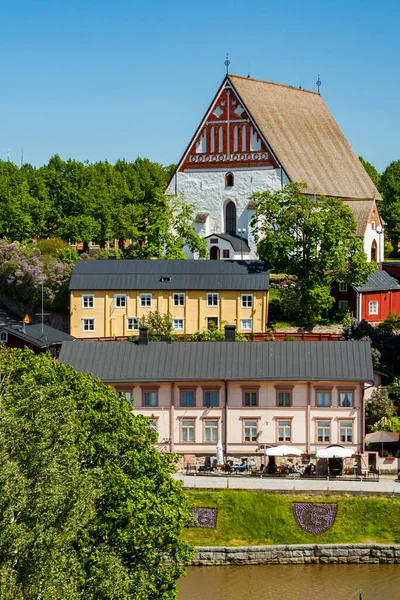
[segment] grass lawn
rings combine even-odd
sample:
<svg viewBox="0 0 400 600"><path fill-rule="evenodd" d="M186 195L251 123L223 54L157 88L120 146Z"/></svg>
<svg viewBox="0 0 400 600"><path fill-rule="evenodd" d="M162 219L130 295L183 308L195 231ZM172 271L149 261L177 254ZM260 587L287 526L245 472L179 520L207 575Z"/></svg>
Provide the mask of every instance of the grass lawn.
<svg viewBox="0 0 400 600"><path fill-rule="evenodd" d="M185 540L200 546L224 545L228 546L311 543L361 543L365 542L386 543L400 543L400 499L395 498L377 497L332 496L316 497L293 495L283 495L243 490L185 490L193 506L201 507L218 508L217 525L215 529L186 528L184 534ZM295 521L292 510L292 502L328 502L337 503L337 514L335 523L329 530L318 535L312 535L302 530Z"/></svg>

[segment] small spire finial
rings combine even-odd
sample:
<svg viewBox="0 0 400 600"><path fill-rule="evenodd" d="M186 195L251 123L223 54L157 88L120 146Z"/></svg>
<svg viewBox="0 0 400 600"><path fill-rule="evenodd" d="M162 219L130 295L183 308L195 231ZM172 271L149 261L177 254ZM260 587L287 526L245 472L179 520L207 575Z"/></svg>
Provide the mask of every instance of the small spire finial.
<svg viewBox="0 0 400 600"><path fill-rule="evenodd" d="M229 71L229 67L230 63L228 56L228 53L227 53L225 62L224 63L226 67L226 73L228 76Z"/></svg>
<svg viewBox="0 0 400 600"><path fill-rule="evenodd" d="M320 88L322 84L321 79L320 81L320 76L318 73L318 78L316 83L318 90L318 94L320 94Z"/></svg>

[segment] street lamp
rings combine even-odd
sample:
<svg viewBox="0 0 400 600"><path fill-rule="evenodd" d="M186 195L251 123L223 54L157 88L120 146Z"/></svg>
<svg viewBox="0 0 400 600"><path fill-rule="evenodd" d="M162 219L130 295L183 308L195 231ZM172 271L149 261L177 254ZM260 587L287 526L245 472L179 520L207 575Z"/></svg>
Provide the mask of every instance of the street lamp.
<svg viewBox="0 0 400 600"><path fill-rule="evenodd" d="M246 235L246 228L238 228L237 232L239 233L241 240L241 260L243 260L243 237L245 233Z"/></svg>

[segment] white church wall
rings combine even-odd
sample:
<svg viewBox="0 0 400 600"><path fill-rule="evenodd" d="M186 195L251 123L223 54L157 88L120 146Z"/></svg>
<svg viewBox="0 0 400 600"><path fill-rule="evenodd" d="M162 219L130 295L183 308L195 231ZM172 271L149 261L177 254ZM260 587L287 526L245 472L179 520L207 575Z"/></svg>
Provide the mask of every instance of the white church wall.
<svg viewBox="0 0 400 600"><path fill-rule="evenodd" d="M365 254L367 255L368 261L371 261L371 249L373 241L375 241L377 246L377 262L380 263L384 261L384 237L382 228L379 226L374 230L369 222L366 229L363 241L363 246Z"/></svg>
<svg viewBox="0 0 400 600"><path fill-rule="evenodd" d="M185 201L196 205L196 212L207 212L206 235L213 233L221 233L225 231L224 214L224 209L228 201L232 200L236 204L237 218L237 228L244 228L248 232L247 236L249 245L254 257L256 248L250 224L254 211L247 208L250 197L255 192L261 192L266 190L273 191L281 189L281 169L260 168L258 169L241 169L198 171L192 170L184 172L177 172L171 182L167 190L167 194L183 193ZM230 187L225 187L225 175L228 171L234 174L234 185ZM289 181L283 173L283 186Z"/></svg>

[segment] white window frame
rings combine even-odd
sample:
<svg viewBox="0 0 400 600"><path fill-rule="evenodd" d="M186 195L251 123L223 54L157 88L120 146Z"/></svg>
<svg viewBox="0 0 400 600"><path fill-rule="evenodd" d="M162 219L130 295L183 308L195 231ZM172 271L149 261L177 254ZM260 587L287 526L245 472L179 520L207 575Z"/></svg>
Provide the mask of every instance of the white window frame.
<svg viewBox="0 0 400 600"><path fill-rule="evenodd" d="M316 428L316 443L330 443L331 439L331 421L321 420L316 422ZM319 438L319 432L321 429L321 441Z"/></svg>
<svg viewBox="0 0 400 600"><path fill-rule="evenodd" d="M140 294L140 307L143 308L152 308L152 294L150 293L142 293L144 294ZM147 301L149 297L150 299L150 304L147 304Z"/></svg>
<svg viewBox="0 0 400 600"><path fill-rule="evenodd" d="M114 294L114 308L118 308L126 309L127 307L127 299L126 294Z"/></svg>
<svg viewBox="0 0 400 600"><path fill-rule="evenodd" d="M280 443L284 443L289 442L289 444L292 440L292 421L283 419L277 421L277 442ZM287 436L287 430L289 430L289 436Z"/></svg>
<svg viewBox="0 0 400 600"><path fill-rule="evenodd" d="M126 318L126 327L127 331L139 331L140 322L140 318L135 316L131 316ZM136 319L137 321L137 327L130 327L129 324L130 320L134 320Z"/></svg>
<svg viewBox="0 0 400 600"><path fill-rule="evenodd" d="M85 332L94 332L95 330L95 319L93 318L82 318L82 331ZM90 328L89 323L89 322L93 322L93 328Z"/></svg>
<svg viewBox="0 0 400 600"><path fill-rule="evenodd" d="M0 343L7 343L8 341L8 333L5 331L1 331L0 334Z"/></svg>
<svg viewBox="0 0 400 600"><path fill-rule="evenodd" d="M218 420L212 419L206 419L204 422L204 443L214 443L216 444L218 440Z"/></svg>
<svg viewBox="0 0 400 600"><path fill-rule="evenodd" d="M242 294L241 297L241 307L244 308L253 308L253 294Z"/></svg>
<svg viewBox="0 0 400 600"><path fill-rule="evenodd" d="M339 422L339 443L344 444L342 443L351 444L353 443L354 436L353 433L354 426L353 428L353 421L348 421L344 420ZM344 434L345 439L343 441L342 436L342 431ZM350 432L350 439L348 439L349 435Z"/></svg>
<svg viewBox="0 0 400 600"><path fill-rule="evenodd" d="M173 293L173 306L176 307L184 307L185 305L185 293ZM181 300L183 297L183 303L180 303L179 300ZM178 302L175 301L178 300Z"/></svg>
<svg viewBox="0 0 400 600"><path fill-rule="evenodd" d="M184 319L182 318L174 318L173 321L173 330L178 331L184 331ZM177 326L178 322L182 322L182 326Z"/></svg>
<svg viewBox="0 0 400 600"><path fill-rule="evenodd" d="M369 315L378 315L379 307L379 301L375 300L373 301L369 301Z"/></svg>
<svg viewBox="0 0 400 600"><path fill-rule="evenodd" d="M258 420L250 419L245 419L243 423L243 443L256 443L258 436Z"/></svg>
<svg viewBox="0 0 400 600"><path fill-rule="evenodd" d="M181 443L195 443L196 439L196 418L182 419L181 424Z"/></svg>
<svg viewBox="0 0 400 600"><path fill-rule="evenodd" d="M348 301L346 300L339 300L338 303L338 310L340 311L344 311L348 309Z"/></svg>
<svg viewBox="0 0 400 600"><path fill-rule="evenodd" d="M207 307L218 307L219 305L219 293L207 293ZM215 300L216 298L216 303L214 302Z"/></svg>
<svg viewBox="0 0 400 600"><path fill-rule="evenodd" d="M241 319L240 322L241 330L244 331L252 331L253 327L253 319L251 318L246 319L245 317L245 319ZM249 327L245 326L244 327L245 323L249 325Z"/></svg>
<svg viewBox="0 0 400 600"><path fill-rule="evenodd" d="M348 290L348 284L346 283L339 283L339 292L347 292Z"/></svg>
<svg viewBox="0 0 400 600"><path fill-rule="evenodd" d="M94 294L83 294L82 297L82 309L93 309L94 307ZM85 304L87 300L88 305L85 305Z"/></svg>
<svg viewBox="0 0 400 600"><path fill-rule="evenodd" d="M376 222L374 219L371 223L371 226L372 230L376 230Z"/></svg>

